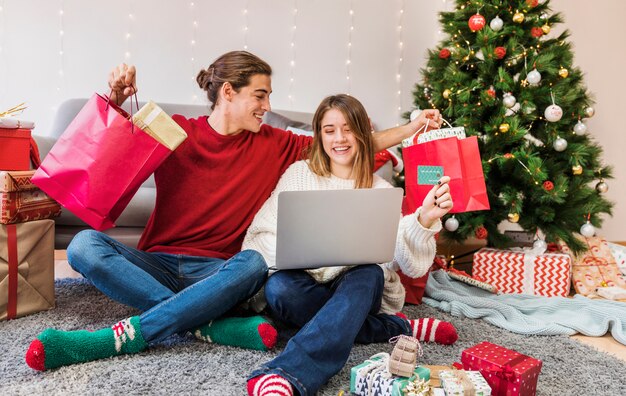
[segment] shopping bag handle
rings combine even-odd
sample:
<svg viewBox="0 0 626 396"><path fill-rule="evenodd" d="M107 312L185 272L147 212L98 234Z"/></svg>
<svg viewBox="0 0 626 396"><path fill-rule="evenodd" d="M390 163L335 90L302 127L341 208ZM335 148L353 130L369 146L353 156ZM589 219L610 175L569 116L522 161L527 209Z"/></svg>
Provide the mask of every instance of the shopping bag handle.
<svg viewBox="0 0 626 396"><path fill-rule="evenodd" d="M136 92L137 92L136 88L131 83L130 87L133 91L133 93L130 97L130 114L129 118L128 118L131 123L131 133L134 134L134 123L132 122L133 112L133 96L135 100L136 111L138 112L139 110L138 101ZM113 91L112 87L108 95L109 96L105 95L107 103L105 110L108 110L109 105L111 102L111 98ZM120 105L117 101L117 95L116 97L116 101L115 105L119 107Z"/></svg>
<svg viewBox="0 0 626 396"><path fill-rule="evenodd" d="M427 118L426 120L426 124L425 124L415 132L411 139L413 145L417 144L417 140L420 134L426 131L428 127L430 121L431 120ZM446 123L450 128L454 128L453 127L447 120L442 117L442 121Z"/></svg>

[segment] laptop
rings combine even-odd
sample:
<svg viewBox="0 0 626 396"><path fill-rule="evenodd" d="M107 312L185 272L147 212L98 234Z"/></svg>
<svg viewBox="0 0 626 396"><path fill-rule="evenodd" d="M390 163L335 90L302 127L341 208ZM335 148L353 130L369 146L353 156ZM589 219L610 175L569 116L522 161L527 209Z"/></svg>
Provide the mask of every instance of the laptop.
<svg viewBox="0 0 626 396"><path fill-rule="evenodd" d="M279 193L278 202L276 269L305 269L322 267L382 263L392 261L394 256L397 232L400 218L403 193L401 188L307 191L285 191Z"/></svg>

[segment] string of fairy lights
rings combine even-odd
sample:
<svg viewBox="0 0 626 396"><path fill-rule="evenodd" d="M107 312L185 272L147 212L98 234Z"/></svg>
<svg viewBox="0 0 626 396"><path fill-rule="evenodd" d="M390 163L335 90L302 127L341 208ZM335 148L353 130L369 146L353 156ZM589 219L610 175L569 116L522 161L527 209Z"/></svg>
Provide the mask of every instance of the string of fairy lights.
<svg viewBox="0 0 626 396"><path fill-rule="evenodd" d="M397 30L398 42L398 57L396 78L397 88L397 104L398 120L400 120L402 116L403 104L402 100L403 86L402 76L403 62L404 53L403 30L403 24L405 9L405 1L401 0L399 13ZM399 122L395 124L399 127Z"/></svg>
<svg viewBox="0 0 626 396"><path fill-rule="evenodd" d="M354 5L353 0L350 0L349 5L349 21L348 38L347 49L346 72L346 79L347 89L346 91L349 95L351 92L351 77L352 55L352 43L354 28Z"/></svg>
<svg viewBox="0 0 626 396"><path fill-rule="evenodd" d="M60 94L63 89L64 85L64 38L65 34L64 19L65 10L64 9L64 0L59 0L59 9L58 13L59 17L59 48L58 52L59 56L58 75L57 86L56 91Z"/></svg>
<svg viewBox="0 0 626 396"><path fill-rule="evenodd" d="M129 62L131 58L131 44L133 32L133 27L135 19L135 15L133 11L133 0L128 0L128 6L129 12L127 18L127 29L125 35L125 47L124 58L126 62Z"/></svg>
<svg viewBox="0 0 626 396"><path fill-rule="evenodd" d="M295 78L296 56L296 42L297 26L298 4L297 0L294 0L293 5L292 18L293 16L293 22L291 30L290 53L291 54L290 67L289 88L288 97L290 104L291 109L293 109L294 101L294 84Z"/></svg>
<svg viewBox="0 0 626 396"><path fill-rule="evenodd" d="M243 43L244 41L243 49L247 51L248 49L248 35L249 29L248 18L249 6L249 2L250 1L246 0L244 7L243 14L244 21L243 34Z"/></svg>
<svg viewBox="0 0 626 396"><path fill-rule="evenodd" d="M196 78L196 74L199 70L197 66L196 57L196 51L198 32L198 23L195 4L194 2L189 2L189 9L192 19L191 35L190 44L190 59L191 73L190 71L192 90L192 103L196 104L198 100L197 91Z"/></svg>
<svg viewBox="0 0 626 396"><path fill-rule="evenodd" d="M2 76L2 90L4 92L6 92L6 88L7 80L6 76L7 74L5 68L6 67L4 59L6 59L3 52L5 43L5 24L4 13L5 15L4 8L4 0L0 0L0 76Z"/></svg>

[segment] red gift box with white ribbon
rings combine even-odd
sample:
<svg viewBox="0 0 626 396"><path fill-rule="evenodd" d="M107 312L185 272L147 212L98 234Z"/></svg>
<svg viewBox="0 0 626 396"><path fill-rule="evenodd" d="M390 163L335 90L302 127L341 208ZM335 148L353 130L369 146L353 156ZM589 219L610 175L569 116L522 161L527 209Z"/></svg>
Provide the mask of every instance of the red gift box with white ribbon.
<svg viewBox="0 0 626 396"><path fill-rule="evenodd" d="M499 292L507 294L518 294L537 295L549 297L558 296L565 297L569 295L571 280L571 269L572 261L570 255L559 253L545 253L528 250L503 250L484 248L473 254L472 275L496 287Z"/></svg>

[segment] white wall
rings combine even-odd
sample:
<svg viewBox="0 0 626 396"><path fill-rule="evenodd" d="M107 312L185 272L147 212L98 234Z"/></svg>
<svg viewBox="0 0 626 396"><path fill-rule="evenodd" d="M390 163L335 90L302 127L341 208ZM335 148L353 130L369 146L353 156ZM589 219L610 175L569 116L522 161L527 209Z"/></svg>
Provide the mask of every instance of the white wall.
<svg viewBox="0 0 626 396"><path fill-rule="evenodd" d="M153 99L158 102L205 103L204 96L195 83L195 75L200 68L208 66L214 58L227 51L244 47L268 61L274 67L272 104L275 108L311 112L325 95L347 91L362 100L378 127L389 127L401 122L400 113L411 109L413 85L419 80L419 69L425 65L427 49L435 46L441 38L437 16L438 11L453 9L453 0L194 0L111 0L104 2L73 0L0 0L0 112L25 100L29 107L22 117L36 121L38 134L45 134L51 123L55 108L65 98L90 96L94 91L105 91L108 71L124 60L137 66L141 100ZM621 185L626 175L626 157L620 153L626 145L620 112L626 85L623 73L626 68L626 25L623 21L626 5L623 0L580 0L551 0L552 8L563 12L575 47L575 63L587 72L585 83L597 101L595 117L588 121L589 129L605 149L605 160L616 167L616 179L610 182L609 198L616 202L615 216L606 221L601 233L612 240L626 241L626 207L626 186Z"/></svg>

